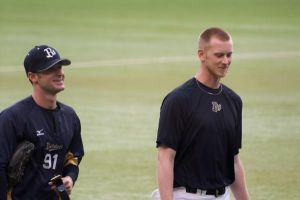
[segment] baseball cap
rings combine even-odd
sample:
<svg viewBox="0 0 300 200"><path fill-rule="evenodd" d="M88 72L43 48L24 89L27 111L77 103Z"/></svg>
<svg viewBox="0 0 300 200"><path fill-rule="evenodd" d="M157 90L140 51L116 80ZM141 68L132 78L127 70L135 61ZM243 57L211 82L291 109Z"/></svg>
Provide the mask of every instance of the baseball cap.
<svg viewBox="0 0 300 200"><path fill-rule="evenodd" d="M46 70L49 69L57 64L66 65L70 65L71 61L68 59L64 58L60 58L60 56L58 52L53 48L47 45L38 45L40 46L36 46L29 51L24 60L24 65L26 73L27 75L29 71L30 72L41 72Z"/></svg>

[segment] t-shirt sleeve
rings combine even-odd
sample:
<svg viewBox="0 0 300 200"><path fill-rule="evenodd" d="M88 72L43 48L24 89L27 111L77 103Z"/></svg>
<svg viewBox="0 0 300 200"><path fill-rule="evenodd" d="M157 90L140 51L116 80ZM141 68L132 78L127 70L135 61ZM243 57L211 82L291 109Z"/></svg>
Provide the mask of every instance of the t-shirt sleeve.
<svg viewBox="0 0 300 200"><path fill-rule="evenodd" d="M236 135L236 146L234 154L235 154L235 155L239 153L239 149L243 148L242 147L242 110L243 104L241 99L238 99L237 103L237 107L238 113L237 118Z"/></svg>
<svg viewBox="0 0 300 200"><path fill-rule="evenodd" d="M163 101L160 111L160 115L158 129L157 138L156 142L157 146L164 145L173 149L176 151L178 149L180 138L181 140L183 130L184 128L184 108L183 110L184 103L182 97L181 98L178 94L174 94L170 93L172 94L167 95Z"/></svg>

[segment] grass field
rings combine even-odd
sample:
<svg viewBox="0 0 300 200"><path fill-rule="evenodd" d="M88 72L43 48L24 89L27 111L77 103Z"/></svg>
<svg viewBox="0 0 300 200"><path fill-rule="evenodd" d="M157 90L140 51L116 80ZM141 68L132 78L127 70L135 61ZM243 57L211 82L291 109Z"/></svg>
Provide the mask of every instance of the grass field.
<svg viewBox="0 0 300 200"><path fill-rule="evenodd" d="M62 55L71 59L73 67L65 67L67 89L59 95L59 99L75 108L82 121L82 133L86 153L80 168L80 176L72 195L73 200L136 200L149 199L150 192L156 188L155 166L156 154L155 143L160 104L167 92L194 75L199 65L196 55L196 43L199 32L210 26L220 26L232 33L235 48L234 58L229 75L222 81L241 95L244 101L243 124L243 145L241 155L246 171L249 191L253 200L300 199L299 189L300 185L300 130L300 86L299 82L300 72L300 24L300 2L295 0L256 0L252 1L242 0L207 1L197 0L137 0L49 1L34 1L0 0L0 111L31 92L31 87L25 76L22 64L25 55L30 48L37 44L46 43L58 49Z"/></svg>

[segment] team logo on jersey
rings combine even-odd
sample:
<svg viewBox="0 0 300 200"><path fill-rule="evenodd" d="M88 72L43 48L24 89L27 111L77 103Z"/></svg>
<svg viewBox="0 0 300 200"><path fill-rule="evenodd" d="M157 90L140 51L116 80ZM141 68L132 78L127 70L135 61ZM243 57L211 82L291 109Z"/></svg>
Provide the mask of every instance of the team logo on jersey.
<svg viewBox="0 0 300 200"><path fill-rule="evenodd" d="M56 144L52 144L48 142L47 141L46 150L50 152L53 151L63 149L63 145Z"/></svg>
<svg viewBox="0 0 300 200"><path fill-rule="evenodd" d="M52 49L50 48L47 48L43 50L47 53L47 57L46 55L47 58L52 58L55 54L56 56L56 52Z"/></svg>
<svg viewBox="0 0 300 200"><path fill-rule="evenodd" d="M36 130L36 132L37 136L41 136L45 134L44 131L44 129L40 129L42 130Z"/></svg>
<svg viewBox="0 0 300 200"><path fill-rule="evenodd" d="M221 111L222 107L221 104L216 103L218 102L213 101L212 104L212 111L215 112Z"/></svg>

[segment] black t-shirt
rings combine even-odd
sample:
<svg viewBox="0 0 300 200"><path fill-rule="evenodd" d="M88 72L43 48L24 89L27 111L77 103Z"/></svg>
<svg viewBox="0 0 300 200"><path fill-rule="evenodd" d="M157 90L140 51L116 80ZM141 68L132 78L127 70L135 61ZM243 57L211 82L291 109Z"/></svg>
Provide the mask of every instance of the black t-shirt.
<svg viewBox="0 0 300 200"><path fill-rule="evenodd" d="M168 94L162 103L159 124L157 139L157 146L164 145L168 146L176 151L174 166L174 187L185 186L202 189L212 189L230 185L234 180L234 157L239 151L241 147L242 125L242 102L239 96L223 84L217 89L212 89L207 87L199 82L193 77L185 83Z"/></svg>

